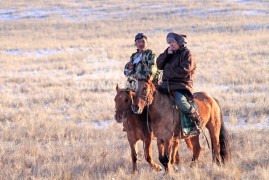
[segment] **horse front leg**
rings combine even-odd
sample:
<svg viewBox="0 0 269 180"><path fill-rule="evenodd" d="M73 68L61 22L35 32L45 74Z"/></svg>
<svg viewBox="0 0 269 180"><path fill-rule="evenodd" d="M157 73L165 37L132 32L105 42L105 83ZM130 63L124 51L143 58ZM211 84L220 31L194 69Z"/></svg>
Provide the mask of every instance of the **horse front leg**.
<svg viewBox="0 0 269 180"><path fill-rule="evenodd" d="M133 138L129 132L127 135L131 150L131 155L133 167L133 169L132 173L134 174L138 174L137 161L137 152L136 154L137 148L137 139L134 138L134 136Z"/></svg>
<svg viewBox="0 0 269 180"><path fill-rule="evenodd" d="M153 138L149 137L145 139L144 140L144 152L146 161L156 170L159 171L163 168L158 164L156 163L152 160L152 139Z"/></svg>
<svg viewBox="0 0 269 180"><path fill-rule="evenodd" d="M159 150L159 159L161 163L162 163L165 168L165 173L168 173L170 170L170 165L171 167L170 160L170 152L173 144L172 137L171 139L164 141L160 141L160 144L162 144L162 146L160 146L162 149L161 154Z"/></svg>
<svg viewBox="0 0 269 180"><path fill-rule="evenodd" d="M157 139L157 144L159 156L159 158L158 156L159 160L163 166L165 166L164 163L163 159L164 153L164 145L163 140Z"/></svg>
<svg viewBox="0 0 269 180"><path fill-rule="evenodd" d="M196 164L199 159L200 153L202 148L201 148L199 140L199 136L195 136L190 138L192 148L193 156L191 166L196 165Z"/></svg>

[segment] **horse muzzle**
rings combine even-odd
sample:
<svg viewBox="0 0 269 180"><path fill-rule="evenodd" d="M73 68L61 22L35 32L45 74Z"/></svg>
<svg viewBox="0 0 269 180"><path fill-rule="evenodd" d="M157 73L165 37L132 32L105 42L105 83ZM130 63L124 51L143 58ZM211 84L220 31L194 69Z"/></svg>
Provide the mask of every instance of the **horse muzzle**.
<svg viewBox="0 0 269 180"><path fill-rule="evenodd" d="M142 114L143 110L143 108L141 108L137 105L131 105L132 111L136 114Z"/></svg>
<svg viewBox="0 0 269 180"><path fill-rule="evenodd" d="M118 123L122 123L124 119L125 119L123 115L115 115L114 118Z"/></svg>

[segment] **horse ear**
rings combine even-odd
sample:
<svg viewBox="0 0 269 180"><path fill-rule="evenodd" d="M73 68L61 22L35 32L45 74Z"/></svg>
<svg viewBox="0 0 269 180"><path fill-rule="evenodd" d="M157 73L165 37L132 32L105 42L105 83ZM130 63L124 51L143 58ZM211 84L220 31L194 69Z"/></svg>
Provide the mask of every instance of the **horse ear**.
<svg viewBox="0 0 269 180"><path fill-rule="evenodd" d="M117 83L116 90L118 93L119 88Z"/></svg>
<svg viewBox="0 0 269 180"><path fill-rule="evenodd" d="M132 98L135 94L135 92L131 91L129 91L129 94Z"/></svg>
<svg viewBox="0 0 269 180"><path fill-rule="evenodd" d="M133 104L133 99L135 95L135 92L131 91L129 91L129 94L132 102Z"/></svg>
<svg viewBox="0 0 269 180"><path fill-rule="evenodd" d="M147 81L151 80L150 79L150 75L148 73L147 75Z"/></svg>

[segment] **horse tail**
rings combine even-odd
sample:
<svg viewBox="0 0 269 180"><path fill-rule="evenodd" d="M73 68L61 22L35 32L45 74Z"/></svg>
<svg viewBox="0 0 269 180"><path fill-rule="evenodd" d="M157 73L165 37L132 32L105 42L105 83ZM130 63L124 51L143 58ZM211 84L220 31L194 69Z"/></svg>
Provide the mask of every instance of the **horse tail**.
<svg viewBox="0 0 269 180"><path fill-rule="evenodd" d="M231 151L230 142L230 138L227 130L224 124L223 118L222 111L219 101L215 98L214 99L218 105L220 109L221 126L220 131L219 139L220 145L220 154L222 161L222 163L224 163L228 161L231 157Z"/></svg>

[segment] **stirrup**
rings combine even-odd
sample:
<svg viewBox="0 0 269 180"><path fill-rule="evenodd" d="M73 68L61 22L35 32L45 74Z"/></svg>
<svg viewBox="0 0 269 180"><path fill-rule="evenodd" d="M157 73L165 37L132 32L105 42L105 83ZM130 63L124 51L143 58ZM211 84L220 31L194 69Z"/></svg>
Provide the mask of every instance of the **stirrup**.
<svg viewBox="0 0 269 180"><path fill-rule="evenodd" d="M187 137L192 136L196 136L200 134L200 130L196 128L197 129L193 129L187 134L183 133L184 136Z"/></svg>
<svg viewBox="0 0 269 180"><path fill-rule="evenodd" d="M185 114L194 122L196 127L198 128L196 129L200 129L202 124L203 124L203 121L198 111L199 110L196 110L192 105L191 108L190 108L188 113Z"/></svg>

